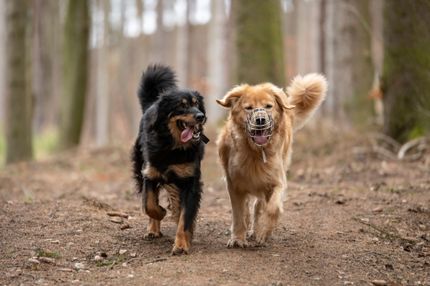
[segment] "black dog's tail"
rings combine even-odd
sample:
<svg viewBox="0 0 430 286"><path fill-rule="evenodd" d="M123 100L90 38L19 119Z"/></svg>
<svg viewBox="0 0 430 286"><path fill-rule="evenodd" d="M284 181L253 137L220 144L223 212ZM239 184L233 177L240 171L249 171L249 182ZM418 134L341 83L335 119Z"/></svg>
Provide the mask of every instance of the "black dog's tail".
<svg viewBox="0 0 430 286"><path fill-rule="evenodd" d="M162 92L173 89L176 89L176 78L175 74L170 67L161 65L150 65L143 74L141 79L140 86L138 92L138 96L143 113L154 102L155 102Z"/></svg>

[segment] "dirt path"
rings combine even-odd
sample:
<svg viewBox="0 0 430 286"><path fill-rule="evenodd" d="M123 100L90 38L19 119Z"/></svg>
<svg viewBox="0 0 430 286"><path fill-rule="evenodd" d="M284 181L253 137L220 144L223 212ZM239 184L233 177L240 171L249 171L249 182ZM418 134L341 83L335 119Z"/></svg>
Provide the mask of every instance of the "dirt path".
<svg viewBox="0 0 430 286"><path fill-rule="evenodd" d="M191 255L178 257L169 255L176 227L170 221L162 225L164 237L156 241L143 241L147 221L140 211L140 200L134 193L129 170L127 148L113 148L65 154L60 157L42 162L18 165L0 171L0 285L57 285L61 284L86 285L372 285L373 280L384 280L387 285L430 285L430 155L415 163L386 162L364 153L355 152L358 140L335 136L314 142L304 133L296 141L294 159L290 175L288 196L280 225L266 247L242 250L225 248L229 234L230 205L213 143L209 145L204 163L205 192ZM130 216L113 223L107 213L113 210L125 212Z"/></svg>

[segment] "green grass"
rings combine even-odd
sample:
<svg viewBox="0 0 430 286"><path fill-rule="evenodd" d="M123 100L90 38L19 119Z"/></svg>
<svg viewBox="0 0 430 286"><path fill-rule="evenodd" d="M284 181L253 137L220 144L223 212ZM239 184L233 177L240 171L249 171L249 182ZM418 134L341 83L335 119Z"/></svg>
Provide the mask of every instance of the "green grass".
<svg viewBox="0 0 430 286"><path fill-rule="evenodd" d="M41 133L34 136L33 141L33 148L35 159L42 159L52 154L56 151L58 143L58 134L57 130L53 129L47 129ZM5 135L3 131L4 130L0 130L0 167L4 166L5 162L6 154L6 144Z"/></svg>
<svg viewBox="0 0 430 286"><path fill-rule="evenodd" d="M127 259L127 255L125 254L117 254L119 255L114 255L103 260L99 261L96 262L96 266L99 267L105 267L107 266L112 267L112 266L120 264L126 261Z"/></svg>
<svg viewBox="0 0 430 286"><path fill-rule="evenodd" d="M39 257L57 258L61 257L61 255L57 252L53 252L49 251L39 248L37 249L36 250L36 256Z"/></svg>
<svg viewBox="0 0 430 286"><path fill-rule="evenodd" d="M40 134L36 135L33 139L33 145L35 157L37 159L42 159L48 156L56 151L58 143L58 134L57 130L53 129L47 129L47 130Z"/></svg>

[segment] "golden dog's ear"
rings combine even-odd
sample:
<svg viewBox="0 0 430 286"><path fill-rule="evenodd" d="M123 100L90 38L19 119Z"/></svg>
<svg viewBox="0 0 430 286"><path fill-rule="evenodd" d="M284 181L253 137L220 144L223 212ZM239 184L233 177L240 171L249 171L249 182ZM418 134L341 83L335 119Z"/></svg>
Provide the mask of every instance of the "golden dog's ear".
<svg viewBox="0 0 430 286"><path fill-rule="evenodd" d="M269 87L271 92L274 96L277 103L281 108L285 110L293 109L296 107L293 105L288 104L287 99L288 97L286 93L280 88L272 84L271 83Z"/></svg>
<svg viewBox="0 0 430 286"><path fill-rule="evenodd" d="M247 86L248 85L239 85L230 90L224 97L223 99L219 100L217 98L216 102L220 105L224 107L229 108L233 106L242 95L245 90Z"/></svg>

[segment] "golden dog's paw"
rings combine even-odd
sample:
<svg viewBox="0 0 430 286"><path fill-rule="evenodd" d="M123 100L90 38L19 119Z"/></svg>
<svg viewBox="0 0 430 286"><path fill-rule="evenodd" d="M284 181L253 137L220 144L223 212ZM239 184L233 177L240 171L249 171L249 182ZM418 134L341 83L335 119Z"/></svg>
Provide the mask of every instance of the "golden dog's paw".
<svg viewBox="0 0 430 286"><path fill-rule="evenodd" d="M189 252L189 247L185 247L174 245L174 246L171 253L173 255L179 255L188 254Z"/></svg>
<svg viewBox="0 0 430 286"><path fill-rule="evenodd" d="M247 235L247 240L250 241L255 241L256 237L256 236L255 232L251 231L253 232L248 232Z"/></svg>
<svg viewBox="0 0 430 286"><path fill-rule="evenodd" d="M269 236L267 233L258 233L256 234L255 235L255 243L257 247L262 247L266 246L266 243Z"/></svg>
<svg viewBox="0 0 430 286"><path fill-rule="evenodd" d="M227 247L230 248L244 248L248 247L248 243L247 243L246 239L242 240L237 238L231 238L227 243Z"/></svg>
<svg viewBox="0 0 430 286"><path fill-rule="evenodd" d="M159 238L161 238L163 236L161 232L148 232L148 233L144 235L144 239L149 241L152 240Z"/></svg>

